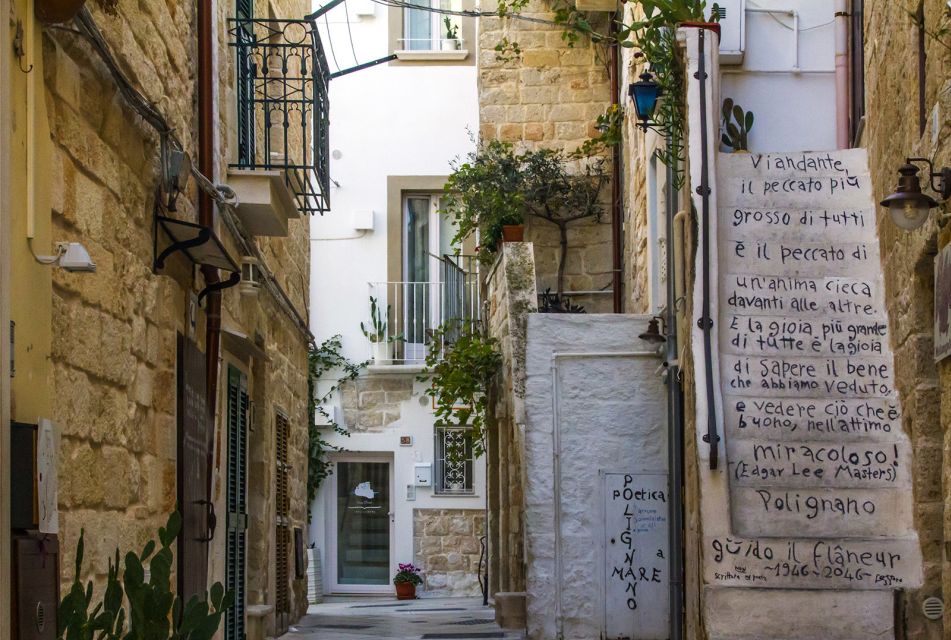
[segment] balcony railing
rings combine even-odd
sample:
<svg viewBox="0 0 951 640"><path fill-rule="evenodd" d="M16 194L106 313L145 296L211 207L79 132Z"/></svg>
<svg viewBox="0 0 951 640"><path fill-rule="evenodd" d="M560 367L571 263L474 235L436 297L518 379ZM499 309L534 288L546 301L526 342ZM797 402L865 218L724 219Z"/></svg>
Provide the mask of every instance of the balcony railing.
<svg viewBox="0 0 951 640"><path fill-rule="evenodd" d="M286 181L302 213L323 213L329 210L329 112L328 85L330 74L316 24L306 20L276 20L237 18L230 20L231 45L236 53L236 95L238 138L237 162L230 166L239 169L279 170L284 172Z"/></svg>
<svg viewBox="0 0 951 640"><path fill-rule="evenodd" d="M369 357L378 364L423 364L432 346L434 330L449 322L474 323L479 321L481 304L476 260L466 256L444 256L438 259L440 280L424 282L398 281L369 283L369 296L376 300L378 312L386 321L379 336L368 339ZM365 322L367 329L371 325Z"/></svg>

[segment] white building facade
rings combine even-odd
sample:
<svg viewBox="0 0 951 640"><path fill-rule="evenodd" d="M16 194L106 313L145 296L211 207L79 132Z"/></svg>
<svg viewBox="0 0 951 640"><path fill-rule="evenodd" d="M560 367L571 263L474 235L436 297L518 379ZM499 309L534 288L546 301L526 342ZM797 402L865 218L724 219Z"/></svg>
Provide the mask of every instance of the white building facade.
<svg viewBox="0 0 951 640"><path fill-rule="evenodd" d="M486 493L484 460L474 458L463 432L436 427L428 381L420 379L433 331L447 320L476 318L480 310L474 258L454 255L448 243L455 233L437 212L451 161L472 151L477 124L475 19L443 14L353 0L331 10L320 20L331 69L344 70L394 54L398 58L332 79L330 96L331 212L312 222L312 300L321 310L312 317L312 329L319 342L339 333L345 357L354 362L370 361L357 380L347 385L324 407L349 436L327 429L323 438L344 450L332 454L333 472L322 484L313 505L310 539L320 563L324 593L390 593L397 564L412 562L424 570L420 595L479 595ZM463 9L462 3L443 2L443 9ZM334 383L327 378L318 391Z"/></svg>

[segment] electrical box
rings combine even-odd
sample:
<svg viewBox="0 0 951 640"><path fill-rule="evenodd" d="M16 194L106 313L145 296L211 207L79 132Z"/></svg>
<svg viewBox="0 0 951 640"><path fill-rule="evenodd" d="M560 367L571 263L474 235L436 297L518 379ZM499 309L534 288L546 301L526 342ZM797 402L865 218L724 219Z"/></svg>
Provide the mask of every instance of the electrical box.
<svg viewBox="0 0 951 640"><path fill-rule="evenodd" d="M416 486L422 486L427 487L432 486L432 465L429 463L417 463L414 465L415 475L415 482Z"/></svg>
<svg viewBox="0 0 951 640"><path fill-rule="evenodd" d="M711 14L715 12L719 14L719 22L721 31L719 51L721 65L739 65L743 63L745 54L745 42L746 0L717 0L710 4Z"/></svg>
<svg viewBox="0 0 951 640"><path fill-rule="evenodd" d="M374 227L374 210L354 210L351 214L352 227L356 230L363 231L371 231Z"/></svg>

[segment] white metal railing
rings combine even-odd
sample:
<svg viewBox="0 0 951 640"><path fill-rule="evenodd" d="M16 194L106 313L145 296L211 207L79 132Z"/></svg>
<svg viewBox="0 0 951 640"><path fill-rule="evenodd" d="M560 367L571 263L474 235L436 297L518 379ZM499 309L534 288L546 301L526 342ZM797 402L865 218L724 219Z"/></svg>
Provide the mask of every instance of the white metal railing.
<svg viewBox="0 0 951 640"><path fill-rule="evenodd" d="M474 322L479 318L481 302L477 276L473 273L458 268L453 261L445 260L441 269L441 280L428 282L397 281L368 283L369 295L376 303L377 322L373 322L369 301L367 319L362 324L367 335L368 357L377 364L423 364L433 343L433 335L436 329L450 321Z"/></svg>

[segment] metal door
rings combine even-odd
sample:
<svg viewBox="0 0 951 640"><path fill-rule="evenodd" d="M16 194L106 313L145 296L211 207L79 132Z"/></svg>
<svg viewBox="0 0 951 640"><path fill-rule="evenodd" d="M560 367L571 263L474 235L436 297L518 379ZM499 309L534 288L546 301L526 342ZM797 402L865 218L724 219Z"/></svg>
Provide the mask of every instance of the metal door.
<svg viewBox="0 0 951 640"><path fill-rule="evenodd" d="M235 594L235 605L225 615L225 640L244 640L246 633L245 611L246 607L247 507L247 444L249 400L247 376L234 366L229 365L227 391L228 456L227 475L227 499L226 588Z"/></svg>
<svg viewBox="0 0 951 640"><path fill-rule="evenodd" d="M209 449L211 421L206 400L207 388L206 358L194 342L178 334L177 412L178 424L178 499L182 516L182 530L178 540L178 571L179 593L186 603L194 594L203 597L207 590L207 573L208 545L214 534L214 509L209 499Z"/></svg>

